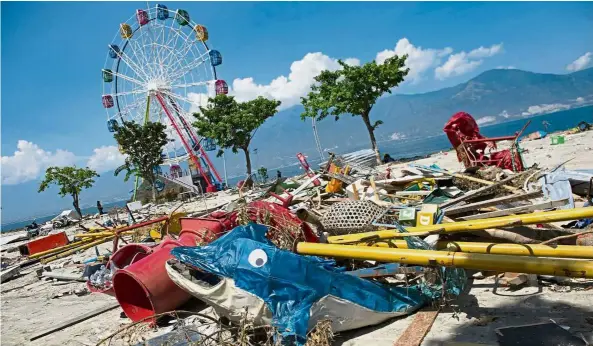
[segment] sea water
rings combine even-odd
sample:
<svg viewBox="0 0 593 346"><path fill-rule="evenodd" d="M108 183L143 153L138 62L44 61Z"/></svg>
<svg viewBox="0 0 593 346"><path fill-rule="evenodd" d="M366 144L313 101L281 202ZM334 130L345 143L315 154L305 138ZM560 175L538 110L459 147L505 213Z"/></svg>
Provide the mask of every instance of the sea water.
<svg viewBox="0 0 593 346"><path fill-rule="evenodd" d="M56 217L59 213L54 214L36 217L31 217L25 220L10 223L2 224L0 229L2 233L23 228L28 225L34 220L40 225ZM103 208L104 212L108 212L112 208L116 207L120 208L125 206L127 201L125 200L108 203L103 204ZM98 209L94 206L80 209L84 216L89 214L93 215L98 213Z"/></svg>

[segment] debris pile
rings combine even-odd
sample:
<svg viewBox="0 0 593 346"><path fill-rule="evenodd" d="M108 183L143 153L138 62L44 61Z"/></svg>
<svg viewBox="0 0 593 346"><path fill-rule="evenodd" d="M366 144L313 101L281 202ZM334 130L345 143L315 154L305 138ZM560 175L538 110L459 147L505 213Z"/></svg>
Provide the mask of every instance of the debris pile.
<svg viewBox="0 0 593 346"><path fill-rule="evenodd" d="M415 344L421 342L440 311L451 309L472 280L494 280L498 286L513 290L535 285L559 294L573 290L587 290L593 288L593 228L592 174L524 166L517 146L508 152L513 158L501 167L484 165L486 157L467 157L471 149L458 150L462 161L472 167L463 173L411 163L376 166L366 159L369 153L363 152L344 157L333 155L316 170L308 166L304 156L298 157L308 172L295 178L279 178L272 184L239 188L198 197L197 205L222 195L233 197L196 212L173 203L118 210L97 221L100 217L74 222L80 227L69 244L49 245L39 251L22 255L21 260L3 260L2 284L28 268L37 268L39 278L54 283L85 282L90 292L115 296L131 324L103 338L99 344L118 338L128 344L141 341L148 345L187 341L197 345L274 345L281 344L331 345L336 333L376 325L397 316L416 314L419 322L427 323ZM488 316L471 320L479 327L501 318ZM183 309L199 301L209 306L191 311ZM498 329L499 340L505 339L513 329ZM69 287L66 291L82 296L89 291ZM406 331L397 345L414 338ZM83 227L83 222L99 224L100 228ZM460 139L460 145L475 140L467 136ZM70 326L91 317L84 316ZM113 305L98 310L108 311Z"/></svg>

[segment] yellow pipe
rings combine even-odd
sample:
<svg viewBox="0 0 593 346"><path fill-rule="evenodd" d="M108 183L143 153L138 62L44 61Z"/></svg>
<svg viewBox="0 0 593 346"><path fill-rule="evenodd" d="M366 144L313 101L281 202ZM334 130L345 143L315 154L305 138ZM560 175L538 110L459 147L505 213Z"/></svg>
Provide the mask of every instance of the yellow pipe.
<svg viewBox="0 0 593 346"><path fill-rule="evenodd" d="M91 232L105 231L108 230L113 229L113 228L97 227L88 228L88 230L89 234ZM128 227L124 225L119 225L115 227L114 228L116 230L121 228Z"/></svg>
<svg viewBox="0 0 593 346"><path fill-rule="evenodd" d="M593 246L570 246L562 245L554 246L534 244L520 244L498 243L474 242L462 242L440 241L437 244L437 249L442 250L446 250L454 252L475 253L503 255L528 256L554 257L561 258L572 258L593 259ZM366 246L407 249L407 244L405 240L395 240L391 239L374 243L358 243L357 246Z"/></svg>
<svg viewBox="0 0 593 346"><path fill-rule="evenodd" d="M58 259L71 255L78 251L85 250L94 246L99 245L110 240L114 238L116 236L110 236L95 240L87 244L69 250L55 255L47 258L41 259L41 263L45 264Z"/></svg>
<svg viewBox="0 0 593 346"><path fill-rule="evenodd" d="M88 239L84 240L72 243L56 248L37 253L36 253L27 257L30 259L33 259L45 256L46 255L54 253L59 252L72 248L80 246L92 241L92 239Z"/></svg>
<svg viewBox="0 0 593 346"><path fill-rule="evenodd" d="M481 230L493 228L510 227L533 224L554 222L580 219L593 217L593 207L540 212L518 215L512 215L486 219L472 220L406 228L406 230L416 236L423 236L433 234L452 233ZM382 239L399 238L410 236L408 233L400 233L394 230L380 230L378 231L328 237L328 242L334 244L344 244Z"/></svg>
<svg viewBox="0 0 593 346"><path fill-rule="evenodd" d="M83 238L102 237L114 235L114 232L106 231L107 232L87 233L75 234L74 237L79 238ZM120 235L131 234L138 232L138 230L133 230L131 231L125 231L120 233Z"/></svg>
<svg viewBox="0 0 593 346"><path fill-rule="evenodd" d="M394 262L406 264L425 266L441 266L490 271L528 273L534 274L589 278L593 278L593 261L573 259L557 259L504 255L497 255L439 251L384 248L312 243L300 242L297 246L297 253L305 255L327 256L351 259L368 260L383 262Z"/></svg>

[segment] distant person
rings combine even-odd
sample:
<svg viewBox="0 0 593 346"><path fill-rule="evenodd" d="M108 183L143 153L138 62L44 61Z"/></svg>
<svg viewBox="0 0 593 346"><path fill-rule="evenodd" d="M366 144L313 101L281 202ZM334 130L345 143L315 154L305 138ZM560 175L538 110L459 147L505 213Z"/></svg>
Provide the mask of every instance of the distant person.
<svg viewBox="0 0 593 346"><path fill-rule="evenodd" d="M384 153L383 162L384 164L388 163L393 162L396 160L394 159L390 156L390 155L386 153L385 155Z"/></svg>
<svg viewBox="0 0 593 346"><path fill-rule="evenodd" d="M549 129L550 124L549 122L544 120L543 122L542 120L542 125L543 125L546 132L548 132L548 127Z"/></svg>
<svg viewBox="0 0 593 346"><path fill-rule="evenodd" d="M36 220L33 220L31 224L31 229L34 229L39 227L37 223L36 224Z"/></svg>
<svg viewBox="0 0 593 346"><path fill-rule="evenodd" d="M103 215L104 213L103 208L100 202L101 201L97 201L97 208L99 212L99 215Z"/></svg>
<svg viewBox="0 0 593 346"><path fill-rule="evenodd" d="M277 171L277 177L279 180L282 176L281 172L278 170Z"/></svg>

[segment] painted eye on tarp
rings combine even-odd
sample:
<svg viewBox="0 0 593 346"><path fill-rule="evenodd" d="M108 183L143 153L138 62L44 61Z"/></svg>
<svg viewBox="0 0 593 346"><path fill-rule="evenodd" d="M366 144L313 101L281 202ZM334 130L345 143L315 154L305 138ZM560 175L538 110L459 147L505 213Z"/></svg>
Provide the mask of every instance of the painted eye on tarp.
<svg viewBox="0 0 593 346"><path fill-rule="evenodd" d="M267 254L261 249L255 249L249 254L248 258L248 262L254 267L259 268L263 266L267 263L268 259Z"/></svg>

